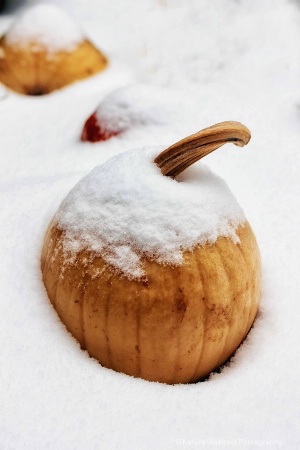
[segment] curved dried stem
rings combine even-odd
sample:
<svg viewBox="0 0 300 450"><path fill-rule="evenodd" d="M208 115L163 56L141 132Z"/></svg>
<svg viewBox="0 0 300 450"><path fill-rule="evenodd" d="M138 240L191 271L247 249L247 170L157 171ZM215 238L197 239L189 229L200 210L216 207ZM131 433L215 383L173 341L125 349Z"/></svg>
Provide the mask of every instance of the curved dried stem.
<svg viewBox="0 0 300 450"><path fill-rule="evenodd" d="M191 165L202 158L226 143L232 143L241 147L247 144L251 138L251 134L247 127L238 122L229 121L219 123L204 129L172 145L158 155L154 160L160 169L163 175L175 178L179 174Z"/></svg>

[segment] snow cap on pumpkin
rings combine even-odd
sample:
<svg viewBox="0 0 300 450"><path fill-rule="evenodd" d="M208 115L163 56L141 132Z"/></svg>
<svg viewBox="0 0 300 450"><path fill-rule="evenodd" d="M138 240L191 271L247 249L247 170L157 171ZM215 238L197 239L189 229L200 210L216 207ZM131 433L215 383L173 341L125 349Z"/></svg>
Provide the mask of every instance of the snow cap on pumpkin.
<svg viewBox="0 0 300 450"><path fill-rule="evenodd" d="M80 251L86 249L100 255L117 270L130 278L141 278L144 274L142 260L143 255L162 264L177 265L183 263L183 251L192 249L198 245L212 244L221 236L227 237L238 243L235 230L246 221L243 212L225 182L200 163L180 174L176 180L162 175L159 169L153 161L161 149L152 148L129 151L115 156L102 165L95 168L74 187L62 203L55 217L58 228L63 229L64 249L71 257Z"/></svg>
<svg viewBox="0 0 300 450"><path fill-rule="evenodd" d="M33 44L37 50L46 50L50 53L54 53L62 51L72 52L84 39L84 34L78 25L67 13L53 5L42 3L27 9L20 15L7 33L5 38L8 45L22 47L26 47Z"/></svg>
<svg viewBox="0 0 300 450"><path fill-rule="evenodd" d="M133 126L158 125L164 125L177 117L176 110L180 107L181 97L170 90L159 88L155 86L144 84L135 84L120 88L107 95L99 105L96 110L96 116L100 124L107 129L112 129L116 131L123 131Z"/></svg>

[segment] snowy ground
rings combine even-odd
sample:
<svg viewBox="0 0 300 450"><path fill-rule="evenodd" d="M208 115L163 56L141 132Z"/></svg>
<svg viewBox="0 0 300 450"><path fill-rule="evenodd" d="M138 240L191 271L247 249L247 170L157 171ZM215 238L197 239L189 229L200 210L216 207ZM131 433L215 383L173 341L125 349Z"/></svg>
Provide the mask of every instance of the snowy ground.
<svg viewBox="0 0 300 450"><path fill-rule="evenodd" d="M202 448L206 449L280 447L287 450L300 448L299 330L300 302L299 264L300 128L300 5L298 1L278 0L186 0L85 0L52 0L52 4L62 7L81 23L89 36L108 56L112 63L107 71L93 78L44 97L24 97L8 92L0 85L1 217L1 243L2 253L0 277L1 294L0 445L1 450L150 449ZM76 341L66 331L48 300L41 279L39 261L43 237L48 223L64 197L77 181L95 166L118 152L145 145L167 145L197 130L223 120L239 120L251 129L253 139L244 150L229 145L207 157L205 162L226 181L242 206L257 236L263 263L263 297L258 317L247 339L223 371L198 384L170 386L135 379L103 368L80 349ZM117 87L137 81L170 88L184 96L185 104L178 112L177 120L166 127L132 129L125 134L100 144L80 143L79 138L83 124L104 96ZM14 9L0 16L0 33L5 31L18 11Z"/></svg>

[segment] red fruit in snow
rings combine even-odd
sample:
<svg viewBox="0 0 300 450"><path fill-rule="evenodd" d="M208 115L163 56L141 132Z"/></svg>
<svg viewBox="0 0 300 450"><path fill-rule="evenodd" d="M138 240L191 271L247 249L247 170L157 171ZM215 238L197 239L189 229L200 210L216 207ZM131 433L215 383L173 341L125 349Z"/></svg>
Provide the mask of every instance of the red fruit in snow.
<svg viewBox="0 0 300 450"><path fill-rule="evenodd" d="M95 142L104 141L110 138L119 134L119 132L108 129L100 125L98 121L96 113L93 113L86 121L82 132L81 139L83 141Z"/></svg>

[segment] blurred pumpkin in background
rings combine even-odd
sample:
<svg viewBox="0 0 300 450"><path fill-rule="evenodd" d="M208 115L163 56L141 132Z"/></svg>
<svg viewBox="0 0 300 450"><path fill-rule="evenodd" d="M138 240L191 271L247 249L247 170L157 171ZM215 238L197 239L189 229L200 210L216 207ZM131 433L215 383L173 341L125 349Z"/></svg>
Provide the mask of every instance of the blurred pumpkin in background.
<svg viewBox="0 0 300 450"><path fill-rule="evenodd" d="M46 94L93 75L103 70L107 65L107 59L84 35L78 26L65 12L50 4L40 4L25 10L6 33L0 39L0 81L9 88L19 93L29 95L41 95Z"/></svg>

